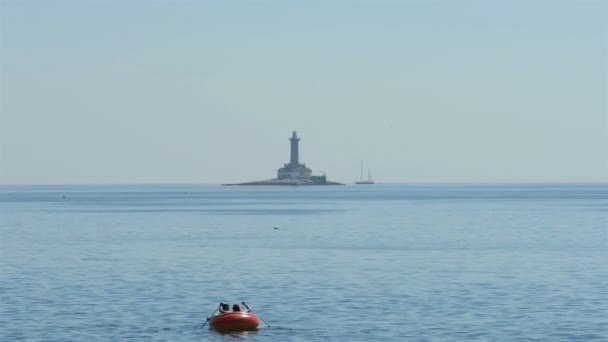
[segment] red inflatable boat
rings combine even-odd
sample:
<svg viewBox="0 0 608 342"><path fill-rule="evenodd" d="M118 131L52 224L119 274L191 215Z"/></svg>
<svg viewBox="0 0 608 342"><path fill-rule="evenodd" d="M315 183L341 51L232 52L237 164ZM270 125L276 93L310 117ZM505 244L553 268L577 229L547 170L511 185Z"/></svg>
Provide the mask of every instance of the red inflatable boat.
<svg viewBox="0 0 608 342"><path fill-rule="evenodd" d="M250 331L257 330L259 323L259 318L252 312L228 312L211 316L209 320L209 328L222 332L229 332Z"/></svg>

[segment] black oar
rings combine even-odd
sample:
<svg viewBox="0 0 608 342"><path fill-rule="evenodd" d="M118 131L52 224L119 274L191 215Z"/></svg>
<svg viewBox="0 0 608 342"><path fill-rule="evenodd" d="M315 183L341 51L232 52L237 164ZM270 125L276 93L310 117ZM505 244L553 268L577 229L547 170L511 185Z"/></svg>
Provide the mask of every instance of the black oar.
<svg viewBox="0 0 608 342"><path fill-rule="evenodd" d="M220 306L218 306L211 315L208 316L205 323L201 326L201 329L205 327L206 324L210 321L210 317L212 316L219 310Z"/></svg>
<svg viewBox="0 0 608 342"><path fill-rule="evenodd" d="M256 315L256 316L269 327L271 327L270 324L269 324L261 317L257 314ZM253 310L244 302L241 303L250 311L253 312Z"/></svg>

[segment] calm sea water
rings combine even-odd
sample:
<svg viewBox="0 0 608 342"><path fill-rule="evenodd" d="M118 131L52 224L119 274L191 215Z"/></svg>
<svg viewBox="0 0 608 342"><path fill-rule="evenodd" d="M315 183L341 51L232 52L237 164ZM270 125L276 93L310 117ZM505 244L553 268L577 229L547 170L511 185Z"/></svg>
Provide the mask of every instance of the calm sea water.
<svg viewBox="0 0 608 342"><path fill-rule="evenodd" d="M238 339L259 341L608 341L608 185L596 184L538 185L389 185L326 187L229 187L194 185L56 186L0 186L0 340L57 341L223 341ZM248 302L271 327L262 326L256 333L221 335L200 326L219 302Z"/></svg>

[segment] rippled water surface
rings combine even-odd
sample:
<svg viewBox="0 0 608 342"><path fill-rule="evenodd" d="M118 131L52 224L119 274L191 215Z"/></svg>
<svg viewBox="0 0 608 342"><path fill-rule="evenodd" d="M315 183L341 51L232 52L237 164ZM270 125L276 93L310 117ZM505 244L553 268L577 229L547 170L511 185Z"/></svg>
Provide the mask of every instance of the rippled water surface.
<svg viewBox="0 0 608 342"><path fill-rule="evenodd" d="M388 185L329 187L230 187L194 185L54 186L0 186L0 340L44 341L221 341L238 339L264 341L608 341L608 185L543 185ZM224 335L200 327L219 302L245 301L271 326L253 333Z"/></svg>

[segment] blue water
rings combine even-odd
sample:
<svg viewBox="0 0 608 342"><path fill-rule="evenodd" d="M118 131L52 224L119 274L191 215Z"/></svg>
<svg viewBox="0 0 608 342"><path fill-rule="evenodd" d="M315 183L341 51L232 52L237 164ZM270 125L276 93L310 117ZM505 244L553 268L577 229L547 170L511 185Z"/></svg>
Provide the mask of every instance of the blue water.
<svg viewBox="0 0 608 342"><path fill-rule="evenodd" d="M191 185L57 186L0 186L0 341L227 341L237 339L256 341L608 341L608 185L597 184L465 185L387 185L331 187L230 187ZM264 325L256 333L223 335L200 327L219 302L248 302L271 327Z"/></svg>

